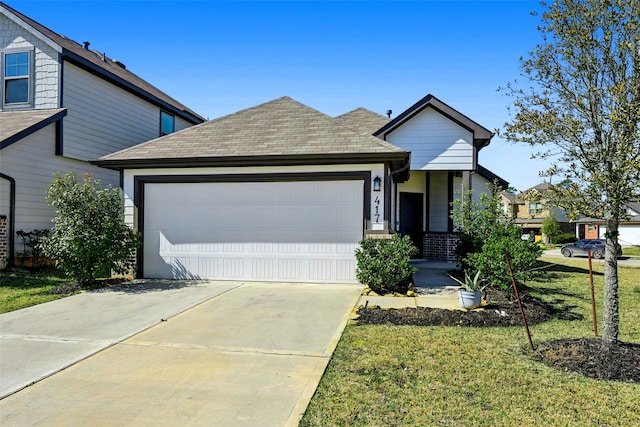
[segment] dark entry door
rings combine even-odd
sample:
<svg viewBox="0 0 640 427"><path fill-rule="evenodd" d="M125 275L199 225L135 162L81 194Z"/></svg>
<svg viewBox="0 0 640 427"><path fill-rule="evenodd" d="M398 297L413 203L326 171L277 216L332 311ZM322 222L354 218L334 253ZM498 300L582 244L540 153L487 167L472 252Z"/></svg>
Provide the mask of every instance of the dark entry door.
<svg viewBox="0 0 640 427"><path fill-rule="evenodd" d="M399 231L402 236L408 235L414 244L419 250L418 257L422 258L423 254L423 220L424 216L423 209L423 194L419 193L408 193L400 192L400 226Z"/></svg>

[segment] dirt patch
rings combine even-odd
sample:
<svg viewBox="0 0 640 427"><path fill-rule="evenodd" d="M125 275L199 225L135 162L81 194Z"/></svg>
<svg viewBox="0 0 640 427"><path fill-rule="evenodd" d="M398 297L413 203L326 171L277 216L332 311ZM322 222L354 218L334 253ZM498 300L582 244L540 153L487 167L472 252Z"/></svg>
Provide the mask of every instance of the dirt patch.
<svg viewBox="0 0 640 427"><path fill-rule="evenodd" d="M619 342L604 349L600 338L583 339L562 339L544 343L538 343L532 358L559 370L578 374L595 379L640 383L640 344ZM384 324L426 326L498 327L507 326L522 326L522 319L517 302L511 294L491 289L488 299L491 303L478 310L467 311L425 308L382 309L378 307L361 307L358 311L358 324ZM559 315L552 307L537 299L525 294L521 296L528 325L533 325L553 319Z"/></svg>

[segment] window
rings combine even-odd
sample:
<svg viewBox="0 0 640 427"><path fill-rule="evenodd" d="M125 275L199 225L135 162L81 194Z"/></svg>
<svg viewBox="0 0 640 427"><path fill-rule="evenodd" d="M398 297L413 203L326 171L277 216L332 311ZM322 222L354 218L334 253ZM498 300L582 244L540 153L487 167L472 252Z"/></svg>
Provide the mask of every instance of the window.
<svg viewBox="0 0 640 427"><path fill-rule="evenodd" d="M542 212L542 203L538 203L530 202L529 205L529 214L532 215L538 214Z"/></svg>
<svg viewBox="0 0 640 427"><path fill-rule="evenodd" d="M27 51L25 52L7 52L3 54L3 68L2 72L3 82L3 104L7 105L18 104L31 104L31 52Z"/></svg>
<svg viewBox="0 0 640 427"><path fill-rule="evenodd" d="M174 132L175 130L175 117L161 110L160 117L160 137Z"/></svg>

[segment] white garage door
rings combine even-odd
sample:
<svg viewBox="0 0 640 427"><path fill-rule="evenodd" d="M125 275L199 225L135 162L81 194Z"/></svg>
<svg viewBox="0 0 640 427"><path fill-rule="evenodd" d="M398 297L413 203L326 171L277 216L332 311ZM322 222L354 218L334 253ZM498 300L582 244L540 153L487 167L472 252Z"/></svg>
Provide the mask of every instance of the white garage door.
<svg viewBox="0 0 640 427"><path fill-rule="evenodd" d="M143 275L149 278L191 278L231 280L349 283L355 282L355 249L363 234L363 181L359 180L335 181L172 183L146 183L144 199L144 256Z"/></svg>

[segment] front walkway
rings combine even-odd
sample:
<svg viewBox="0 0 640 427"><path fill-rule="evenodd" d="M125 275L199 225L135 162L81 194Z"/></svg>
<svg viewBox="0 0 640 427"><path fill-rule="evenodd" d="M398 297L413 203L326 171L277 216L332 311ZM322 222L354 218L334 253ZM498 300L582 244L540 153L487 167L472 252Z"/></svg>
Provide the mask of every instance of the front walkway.
<svg viewBox="0 0 640 427"><path fill-rule="evenodd" d="M416 287L416 297L369 296L361 296L356 306L379 306L383 308L428 307L433 308L460 309L457 292L460 286L452 279L446 273L457 268L456 262L424 260L412 260L411 264L419 270L414 274L414 283Z"/></svg>

